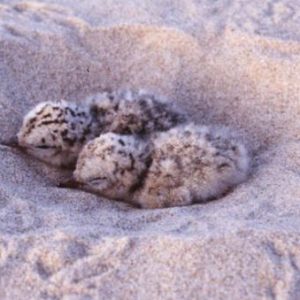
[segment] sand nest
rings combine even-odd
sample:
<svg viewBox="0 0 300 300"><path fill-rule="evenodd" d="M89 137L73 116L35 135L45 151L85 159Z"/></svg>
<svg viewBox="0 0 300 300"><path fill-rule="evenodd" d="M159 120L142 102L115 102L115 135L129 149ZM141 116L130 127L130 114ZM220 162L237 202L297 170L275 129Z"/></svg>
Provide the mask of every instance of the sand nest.
<svg viewBox="0 0 300 300"><path fill-rule="evenodd" d="M87 1L83 4L63 1L68 9L50 4L31 3L0 5L0 157L0 299L251 299L300 299L300 293L300 120L300 67L299 4L295 1L268 1L266 8L258 1L221 1L212 5L208 0L199 5L191 1L131 1L124 4L105 1L100 7L97 1ZM68 172L49 167L6 145L14 140L25 113L38 102L63 98L70 101L81 101L88 95L105 89L136 88L141 87L163 94L185 108L197 124L225 124L238 131L253 155L253 168L250 178L225 197L217 201L180 208L153 210L135 209L124 203L103 199L83 191L57 188L56 184L69 176Z"/></svg>

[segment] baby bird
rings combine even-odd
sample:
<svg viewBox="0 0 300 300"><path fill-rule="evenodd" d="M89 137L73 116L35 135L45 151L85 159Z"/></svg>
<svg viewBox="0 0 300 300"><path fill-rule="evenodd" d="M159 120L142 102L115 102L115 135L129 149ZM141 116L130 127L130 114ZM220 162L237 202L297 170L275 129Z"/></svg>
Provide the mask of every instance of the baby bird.
<svg viewBox="0 0 300 300"><path fill-rule="evenodd" d="M134 196L134 201L138 202L142 208L158 208L189 205L190 204L204 202L220 197L228 190L246 179L249 169L249 158L245 147L224 128L197 126L189 123L188 125L177 127L165 132L159 134L153 140L153 149L151 154L152 162L141 187Z"/></svg>
<svg viewBox="0 0 300 300"><path fill-rule="evenodd" d="M112 132L122 134L129 134L148 135L158 131L165 131L186 121L186 115L178 110L173 103L167 101L152 94L147 93L142 90L136 92L129 90L125 91L107 92L96 94L88 98L88 102L91 107L91 110L103 127L105 132Z"/></svg>
<svg viewBox="0 0 300 300"><path fill-rule="evenodd" d="M121 135L113 133L106 133L86 144L79 156L75 172L74 173L74 179L85 189L98 193L102 196L118 200L122 200L127 202L131 202L133 192L149 166L150 149L147 143L132 135Z"/></svg>
<svg viewBox="0 0 300 300"><path fill-rule="evenodd" d="M32 155L37 158L51 165L63 167L70 167L75 165L79 153L84 144L88 141L99 135L100 131L98 125L94 121L90 113L88 106L80 105L73 103L68 103L64 100L57 102L44 102L39 104L28 113L23 120L23 124L17 136L19 145Z"/></svg>
<svg viewBox="0 0 300 300"><path fill-rule="evenodd" d="M144 94L141 92L135 93L129 91L125 93L119 92L106 92L97 94L88 98L87 101L81 104L69 103L65 101L55 102L45 102L41 103L31 110L25 117L21 128L18 134L18 141L20 146L27 150L30 154L47 163L55 166L64 167L74 167L80 151L86 142L98 136L103 133L112 132L123 134L149 134L153 132L166 130L180 123L184 122L185 118L184 114L175 110L171 104L155 98L153 95Z"/></svg>
<svg viewBox="0 0 300 300"><path fill-rule="evenodd" d="M139 206L143 208L160 208L187 205L198 202L204 202L219 197L229 189L246 179L249 168L249 160L246 148L225 129L188 124L183 126L176 127L168 131L156 134L147 141L135 136L123 136L116 134L107 134L87 144L80 155L74 175L75 179L89 189L111 199L122 200Z"/></svg>

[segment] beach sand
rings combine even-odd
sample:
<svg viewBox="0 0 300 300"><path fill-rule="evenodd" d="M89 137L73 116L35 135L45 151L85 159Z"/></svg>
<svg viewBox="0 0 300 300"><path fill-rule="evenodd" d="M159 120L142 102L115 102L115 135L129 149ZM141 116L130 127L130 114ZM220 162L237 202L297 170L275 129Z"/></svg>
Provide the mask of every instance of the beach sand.
<svg viewBox="0 0 300 300"><path fill-rule="evenodd" d="M53 0L34 2L0 1L0 299L62 299L66 300L113 299L300 299L300 30L300 5L297 0L222 0L218 1L174 0L87 1ZM58 188L57 183L70 176L70 172L50 167L7 145L14 140L26 111L41 101L61 99L80 102L87 96L107 88L143 88L164 95L184 108L198 124L225 124L237 131L251 152L252 170L250 178L223 198L208 203L178 208L150 210L135 209L124 203L101 198L83 191Z"/></svg>

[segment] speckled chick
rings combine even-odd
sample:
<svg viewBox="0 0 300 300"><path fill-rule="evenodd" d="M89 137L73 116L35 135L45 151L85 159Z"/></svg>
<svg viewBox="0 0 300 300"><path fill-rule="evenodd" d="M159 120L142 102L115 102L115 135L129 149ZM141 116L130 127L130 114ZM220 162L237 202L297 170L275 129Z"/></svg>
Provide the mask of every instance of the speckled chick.
<svg viewBox="0 0 300 300"><path fill-rule="evenodd" d="M198 126L189 123L189 125L177 127L165 132L158 134L153 140L152 163L144 179L140 189L134 196L134 201L138 203L144 208L160 208L186 205L203 202L221 197L224 193L246 179L249 169L249 156L244 146L225 128Z"/></svg>
<svg viewBox="0 0 300 300"><path fill-rule="evenodd" d="M142 90L136 92L129 90L125 91L109 92L100 93L89 97L87 101L91 105L91 110L98 121L104 129L105 132L113 132L121 134L129 134L148 135L154 132L161 131L165 131L173 127L186 122L186 115L175 106L175 104L153 94L148 93Z"/></svg>
<svg viewBox="0 0 300 300"><path fill-rule="evenodd" d="M56 102L44 102L39 104L30 111L25 117L21 128L17 136L19 145L25 149L29 153L39 159L51 165L63 167L71 167L75 165L79 153L85 143L89 140L95 137L100 133L98 125L94 121L89 111L89 107L72 103L68 103L64 100Z"/></svg>
<svg viewBox="0 0 300 300"><path fill-rule="evenodd" d="M18 134L19 145L26 149L28 153L49 164L61 167L73 167L80 151L85 143L103 133L112 132L123 134L135 134L146 135L158 131L168 130L170 128L185 121L185 115L179 111L171 104L150 94L147 94L141 91L135 93L131 91L125 92L103 92L89 97L86 102L81 104L69 103L65 101L51 102L44 102L39 104L28 113L23 120L23 124Z"/></svg>
<svg viewBox="0 0 300 300"><path fill-rule="evenodd" d="M193 203L202 202L217 198L236 185L246 179L249 168L249 159L245 147L225 129L190 124L185 126L176 127L166 132L156 134L150 139L143 140L136 136L124 136L116 134L105 134L87 144L80 155L74 175L75 179L91 190L103 196L132 203L143 208L159 208L188 205Z"/></svg>
<svg viewBox="0 0 300 300"><path fill-rule="evenodd" d="M132 202L132 194L137 187L142 176L143 177L149 165L149 159L150 153L148 144L134 136L122 135L112 133L106 133L86 144L79 156L75 172L74 173L74 179L80 184L83 189L97 193L102 196L118 200L122 200L128 202Z"/></svg>

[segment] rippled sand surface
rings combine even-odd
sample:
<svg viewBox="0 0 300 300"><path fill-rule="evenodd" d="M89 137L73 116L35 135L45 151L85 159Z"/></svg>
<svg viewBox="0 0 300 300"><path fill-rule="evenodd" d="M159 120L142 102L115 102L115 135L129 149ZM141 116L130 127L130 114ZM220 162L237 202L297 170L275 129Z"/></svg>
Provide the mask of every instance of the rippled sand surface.
<svg viewBox="0 0 300 300"><path fill-rule="evenodd" d="M0 1L0 299L237 299L300 299L300 34L300 3L296 0L231 0L214 1L178 0L173 1L143 0L118 1L114 0L95 1L48 0L36 2ZM196 122L202 124L226 124L239 132L252 153L253 165L251 177L224 198L206 204L159 210L145 210L135 209L123 203L100 198L82 191L56 188L56 183L69 176L68 172L49 167L6 145L14 139L25 113L38 102L62 98L73 101L82 101L87 95L108 88L137 88L141 87L165 95L185 108Z"/></svg>

